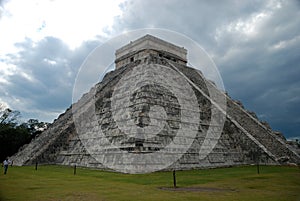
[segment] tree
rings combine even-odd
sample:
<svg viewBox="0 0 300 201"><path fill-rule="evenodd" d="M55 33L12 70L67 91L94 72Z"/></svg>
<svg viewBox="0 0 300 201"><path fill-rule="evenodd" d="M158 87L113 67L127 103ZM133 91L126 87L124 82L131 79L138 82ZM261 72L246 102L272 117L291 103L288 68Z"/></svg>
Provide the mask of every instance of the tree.
<svg viewBox="0 0 300 201"><path fill-rule="evenodd" d="M0 124L9 124L14 125L14 126L18 124L18 120L20 119L20 115L21 116L19 111L14 111L8 108L5 109L0 112Z"/></svg>
<svg viewBox="0 0 300 201"><path fill-rule="evenodd" d="M48 127L49 123L41 122L35 119L31 119L26 122L20 123L20 118L21 116L19 111L14 111L9 108L5 108L4 104L0 103L0 160L2 161L8 156L10 156L17 152L21 146L30 142L32 138L33 138L44 130Z"/></svg>
<svg viewBox="0 0 300 201"><path fill-rule="evenodd" d="M12 125L8 124L2 124L4 123L0 124L0 157L2 162L6 158L4 157L10 156L17 152L19 148L25 144L30 142L32 137L28 131L27 129L20 127L22 126L13 127Z"/></svg>
<svg viewBox="0 0 300 201"><path fill-rule="evenodd" d="M39 120L35 119L30 119L25 123L22 124L24 125L22 126L27 127L27 128L32 136L33 137L34 137L39 134L43 131L47 129L49 125L49 123L45 122L39 122Z"/></svg>

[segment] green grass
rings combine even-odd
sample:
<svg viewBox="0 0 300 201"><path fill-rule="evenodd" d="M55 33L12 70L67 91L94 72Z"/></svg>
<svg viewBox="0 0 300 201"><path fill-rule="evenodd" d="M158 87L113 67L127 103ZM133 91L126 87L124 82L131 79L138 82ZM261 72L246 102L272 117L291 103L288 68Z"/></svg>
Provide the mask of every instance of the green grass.
<svg viewBox="0 0 300 201"><path fill-rule="evenodd" d="M28 166L26 167L9 167L7 175L0 174L0 200L97 200L109 201L126 200L161 200L165 201L170 200L174 201L181 200L252 200L285 200L300 200L300 169L296 167L268 166L261 166L259 176L256 172L256 167L254 166L227 168L204 170L180 171L176 171L177 181L179 188L202 187L223 189L223 191L171 191L159 189L161 187L172 187L173 183L172 176L172 172L159 172L148 174L133 175L78 168L77 169L77 174L73 175L73 167L51 166L42 166L36 171L34 166Z"/></svg>

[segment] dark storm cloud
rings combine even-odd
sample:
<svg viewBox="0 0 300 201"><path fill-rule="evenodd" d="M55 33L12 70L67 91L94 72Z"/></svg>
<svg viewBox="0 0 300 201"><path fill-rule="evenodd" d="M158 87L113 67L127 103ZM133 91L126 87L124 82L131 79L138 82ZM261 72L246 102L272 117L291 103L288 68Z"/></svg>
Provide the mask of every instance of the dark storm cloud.
<svg viewBox="0 0 300 201"><path fill-rule="evenodd" d="M264 22L258 28L258 34L246 41L241 39L231 43L227 43L229 54L215 58L222 73L226 88L233 97L239 99L251 110L255 111L261 119L268 121L274 129L282 131L286 137L299 136L299 113L298 109L300 102L300 83L299 79L300 73L300 53L299 49L300 45L300 20L296 20L300 18L299 5L290 1L284 3L281 8L276 11L271 13ZM231 36L225 32L226 41L230 41ZM231 46L232 43L236 45Z"/></svg>
<svg viewBox="0 0 300 201"><path fill-rule="evenodd" d="M130 1L125 3L122 7L124 12L117 24L116 29L134 29L148 27L164 28L174 30L186 35L198 41L202 45L215 43L214 39L214 35L217 28L227 24L232 21L238 19L242 19L254 12L265 6L265 1L249 1L245 2L231 1L202 1L196 0L182 1L154 0L152 1Z"/></svg>
<svg viewBox="0 0 300 201"><path fill-rule="evenodd" d="M300 8L300 1L282 1L278 0L260 1L208 1L190 0L186 1L178 0L144 0L142 1L127 1L120 5L123 11L122 15L116 18L112 29L106 31L107 34L118 35L124 31L143 28L161 28L175 31L184 34L194 40L204 48L213 59L219 69L224 82L225 88L234 99L241 100L247 109L256 112L261 119L269 122L274 129L282 131L286 137L299 136L300 117L299 113L300 97ZM71 105L74 80L80 66L88 54L105 39L101 38L98 40L86 41L79 47L73 50L69 49L59 38L48 37L35 44L30 38L21 43L16 44L19 49L18 54L10 55L1 58L1 63L14 64L17 68L7 73L4 81L0 80L0 93L1 100L10 103L14 103L15 109L26 112L28 116L39 118L44 121L46 115L50 120Z"/></svg>
<svg viewBox="0 0 300 201"><path fill-rule="evenodd" d="M116 32L149 27L169 29L186 35L197 42L210 54L220 70L226 89L233 98L241 100L247 109L255 111L260 118L269 122L274 129L282 131L286 137L299 136L299 118L300 92L300 10L299 1L191 1L169 1L154 0L150 1L130 1L122 4L123 16L116 20L115 27Z"/></svg>
<svg viewBox="0 0 300 201"><path fill-rule="evenodd" d="M86 57L95 47L99 45L99 41L88 41L82 44L79 48L72 50L59 39L52 37L47 37L37 43L35 43L29 39L15 45L20 49L17 55L7 55L7 62L16 66L16 71L6 79L6 91L1 93L1 97L7 97L3 101L10 103L14 102L14 108L12 109L20 110L25 117L29 116L37 118L43 118L39 120L51 120L71 105L72 101L72 91L75 77L80 66Z"/></svg>

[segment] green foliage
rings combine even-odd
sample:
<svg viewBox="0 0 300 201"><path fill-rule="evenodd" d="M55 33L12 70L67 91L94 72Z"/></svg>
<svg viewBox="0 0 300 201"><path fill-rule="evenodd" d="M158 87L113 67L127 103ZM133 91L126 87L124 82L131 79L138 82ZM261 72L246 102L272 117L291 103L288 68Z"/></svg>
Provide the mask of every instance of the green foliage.
<svg viewBox="0 0 300 201"><path fill-rule="evenodd" d="M10 124L2 124L4 123L0 124L0 158L2 162L6 158L4 157L10 156L17 152L20 147L25 144L30 142L31 138L31 136L27 129L20 126L15 127Z"/></svg>
<svg viewBox="0 0 300 201"><path fill-rule="evenodd" d="M35 119L29 119L28 121L21 124L24 128L28 128L27 129L32 136L32 137L36 137L35 136L40 134L43 130L47 129L50 124L45 122L39 122L39 120Z"/></svg>
<svg viewBox="0 0 300 201"><path fill-rule="evenodd" d="M30 142L32 138L33 138L41 132L48 127L48 123L43 122L39 122L39 121L35 119L31 119L26 122L20 123L20 116L21 116L19 111L14 111L8 108L4 108L0 103L0 160L3 161L7 157L12 155L17 152L19 148L25 144Z"/></svg>
<svg viewBox="0 0 300 201"><path fill-rule="evenodd" d="M73 167L53 166L40 166L36 172L34 165L25 167L10 167L7 175L0 175L0 200L97 200L132 201L136 200L140 201L161 200L165 201L200 200L241 200L246 201L261 200L265 201L284 200L298 200L300 197L300 171L298 167L266 166L261 166L261 174L257 175L255 166L224 168L204 170L176 171L178 187L179 191L166 190L162 190L161 187L166 187L172 189L173 183L172 176L172 172L157 172L149 174L141 174L133 175L79 168L77 168L77 174L73 176ZM222 189L219 191L209 190L195 191L179 190L184 188L203 189Z"/></svg>

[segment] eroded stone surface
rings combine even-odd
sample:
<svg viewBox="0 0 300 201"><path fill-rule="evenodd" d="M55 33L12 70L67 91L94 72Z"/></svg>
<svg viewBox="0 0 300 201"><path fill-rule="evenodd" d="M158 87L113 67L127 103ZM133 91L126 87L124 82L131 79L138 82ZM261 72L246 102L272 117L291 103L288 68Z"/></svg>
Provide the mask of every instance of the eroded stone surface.
<svg viewBox="0 0 300 201"><path fill-rule="evenodd" d="M235 101L219 90L200 73L181 62L170 60L157 51L152 52L147 50L142 59L137 58L131 62L126 61L124 66L120 66L114 71L107 74L101 83L97 84L75 104L63 114L44 132L12 157L14 164L19 165L33 164L37 161L41 163L50 164L73 165L89 167L112 169L108 164L112 164L122 168L136 168L142 172L142 167L150 164L139 164L147 154L154 154L164 150L164 155L158 155L156 160L149 159L153 166L159 169L163 160L158 157L166 157L166 160L176 158L173 163L168 164L164 169L190 169L252 164L258 160L262 163L267 164L300 163L299 155L289 146L283 136L273 131L258 120L254 114L245 110L241 103ZM136 154L137 158L131 162L129 158L124 159L124 153ZM226 105L218 105L213 100L217 98L226 100ZM221 116L226 110L225 122L223 128ZM129 162L128 166L121 166L122 162ZM169 76L163 79L160 75ZM182 155L177 160L178 153Z"/></svg>

